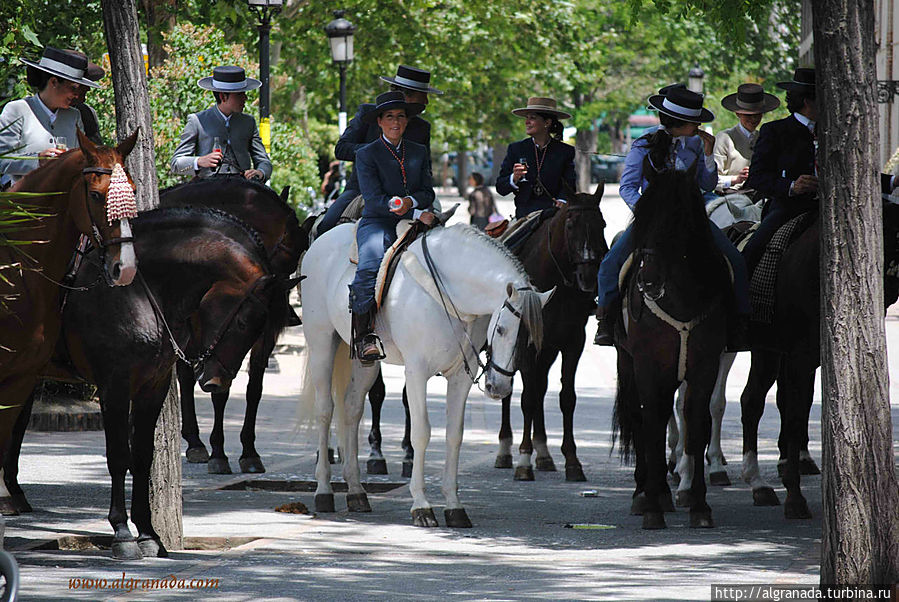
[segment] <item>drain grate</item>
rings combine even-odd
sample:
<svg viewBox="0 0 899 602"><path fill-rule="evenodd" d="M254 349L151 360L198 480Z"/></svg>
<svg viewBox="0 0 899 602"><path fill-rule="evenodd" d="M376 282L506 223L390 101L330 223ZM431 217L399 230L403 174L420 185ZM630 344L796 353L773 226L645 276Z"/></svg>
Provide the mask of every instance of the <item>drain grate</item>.
<svg viewBox="0 0 899 602"><path fill-rule="evenodd" d="M317 488L317 482L313 480L286 480L264 479L249 479L226 485L218 489L222 490L255 491L291 492L314 492ZM363 482L363 487L367 493L375 494L388 492L406 485L406 483L382 482ZM334 491L340 493L346 492L348 488L346 482L332 482L331 485Z"/></svg>

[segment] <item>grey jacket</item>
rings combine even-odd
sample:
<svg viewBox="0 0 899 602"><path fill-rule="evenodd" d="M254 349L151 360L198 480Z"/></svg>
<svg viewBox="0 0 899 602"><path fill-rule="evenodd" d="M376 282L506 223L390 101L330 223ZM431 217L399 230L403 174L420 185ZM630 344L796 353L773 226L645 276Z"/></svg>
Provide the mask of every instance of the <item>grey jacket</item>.
<svg viewBox="0 0 899 602"><path fill-rule="evenodd" d="M0 113L0 156L11 155L17 157L35 157L31 159L12 159L0 158L0 173L14 182L39 166L37 154L53 146L52 137L63 136L69 149L78 148L77 129L84 129L80 113L76 108L57 109L55 122L51 126L49 116L34 95L26 98L8 102Z"/></svg>
<svg viewBox="0 0 899 602"><path fill-rule="evenodd" d="M171 161L171 169L175 174L208 177L216 172L212 168L201 168L195 172L194 167L195 158L211 153L215 137L219 137L224 151L224 160L219 173L235 173L254 168L263 172L265 181L271 177L272 165L263 145L255 120L252 116L242 113L232 113L227 129L222 115L215 106L204 111L191 114ZM229 163L229 159L237 165Z"/></svg>

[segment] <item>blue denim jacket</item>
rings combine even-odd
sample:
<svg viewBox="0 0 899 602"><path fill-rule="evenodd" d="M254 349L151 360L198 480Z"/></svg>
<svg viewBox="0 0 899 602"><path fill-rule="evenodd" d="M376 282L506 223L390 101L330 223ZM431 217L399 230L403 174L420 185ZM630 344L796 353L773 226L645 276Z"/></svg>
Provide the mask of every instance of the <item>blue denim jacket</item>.
<svg viewBox="0 0 899 602"><path fill-rule="evenodd" d="M696 173L697 182L704 193L714 190L717 183L717 171L713 156L705 157L702 139L698 135L687 138L678 138L685 141L687 146L679 146L674 159L676 170L687 171L698 159L699 163ZM643 176L643 160L649 152L648 142L644 136L634 141L626 159L625 165L620 182L620 195L627 205L633 210L642 193L648 187L648 182ZM647 134L651 134L659 128L647 130Z"/></svg>

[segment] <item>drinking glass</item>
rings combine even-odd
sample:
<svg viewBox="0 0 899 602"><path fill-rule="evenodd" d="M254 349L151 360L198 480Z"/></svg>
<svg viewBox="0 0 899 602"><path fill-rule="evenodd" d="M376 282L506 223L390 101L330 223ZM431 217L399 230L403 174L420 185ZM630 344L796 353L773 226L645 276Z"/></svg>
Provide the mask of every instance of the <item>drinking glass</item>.
<svg viewBox="0 0 899 602"><path fill-rule="evenodd" d="M218 152L221 154L223 151L220 138L218 137L214 137L213 147L212 148L213 152Z"/></svg>
<svg viewBox="0 0 899 602"><path fill-rule="evenodd" d="M520 157L518 162L524 166L527 171L528 166L526 157ZM524 174L520 180L520 182L524 182L527 181L526 176Z"/></svg>
<svg viewBox="0 0 899 602"><path fill-rule="evenodd" d="M62 136L58 136L54 138L54 144L55 148L59 150L64 151L68 150L66 138Z"/></svg>

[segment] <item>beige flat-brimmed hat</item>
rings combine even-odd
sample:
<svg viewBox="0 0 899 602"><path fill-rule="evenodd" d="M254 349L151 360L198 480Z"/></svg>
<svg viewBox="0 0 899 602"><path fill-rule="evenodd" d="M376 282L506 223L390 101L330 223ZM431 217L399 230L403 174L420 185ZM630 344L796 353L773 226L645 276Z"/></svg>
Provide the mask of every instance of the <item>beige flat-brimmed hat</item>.
<svg viewBox="0 0 899 602"><path fill-rule="evenodd" d="M566 119L572 117L569 113L559 110L555 99L544 97L530 97L526 107L515 109L511 112L517 116L523 117L531 112L544 113L548 113L553 115L560 119Z"/></svg>
<svg viewBox="0 0 899 602"><path fill-rule="evenodd" d="M739 85L737 93L725 96L721 101L722 106L726 109L736 113L759 114L771 111L779 107L780 101L777 97L769 93L765 93L761 85L753 83L747 83Z"/></svg>

